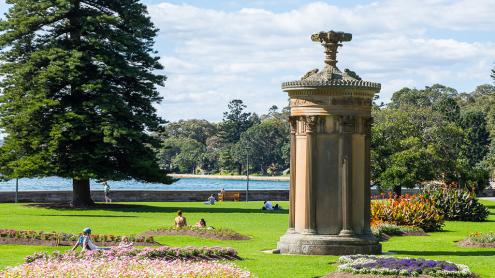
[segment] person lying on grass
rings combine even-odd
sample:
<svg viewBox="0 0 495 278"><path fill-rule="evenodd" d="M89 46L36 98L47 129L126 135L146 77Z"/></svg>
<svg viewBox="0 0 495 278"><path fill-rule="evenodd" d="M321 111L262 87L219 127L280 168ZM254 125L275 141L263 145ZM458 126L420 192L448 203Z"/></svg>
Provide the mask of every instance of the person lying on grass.
<svg viewBox="0 0 495 278"><path fill-rule="evenodd" d="M71 250L72 251L73 251L79 246L83 247L81 253L87 250L91 250L90 251L101 249L99 250L106 250L110 248L104 248L96 246L92 241L90 237L91 237L91 229L86 227L83 231L83 233L79 238L76 243Z"/></svg>

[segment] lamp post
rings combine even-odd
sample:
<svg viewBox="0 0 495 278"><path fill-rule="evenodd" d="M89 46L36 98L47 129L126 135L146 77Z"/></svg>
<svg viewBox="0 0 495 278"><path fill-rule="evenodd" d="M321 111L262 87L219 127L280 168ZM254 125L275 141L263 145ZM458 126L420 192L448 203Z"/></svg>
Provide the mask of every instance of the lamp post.
<svg viewBox="0 0 495 278"><path fill-rule="evenodd" d="M248 147L244 148L246 149L246 202L248 202L249 198L248 196L249 192L249 152L250 148Z"/></svg>

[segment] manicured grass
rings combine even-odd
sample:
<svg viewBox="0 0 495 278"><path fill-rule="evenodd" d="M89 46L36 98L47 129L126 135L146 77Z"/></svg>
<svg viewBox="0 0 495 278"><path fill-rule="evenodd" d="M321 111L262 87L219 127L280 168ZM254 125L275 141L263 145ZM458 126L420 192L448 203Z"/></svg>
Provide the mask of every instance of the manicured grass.
<svg viewBox="0 0 495 278"><path fill-rule="evenodd" d="M173 246L230 246L235 248L244 260L235 263L246 268L260 277L319 277L335 269L336 256L294 256L267 254L260 251L275 248L279 237L286 231L288 211L274 212L265 212L260 210L262 202L224 202L211 207L198 203L125 203L126 207L119 207L111 209L74 210L37 208L11 204L0 204L0 228L53 231L72 233L79 233L82 228L89 226L97 233L125 235L172 225L176 210L182 209L191 226L202 217L212 226L232 229L239 233L251 236L252 240L240 241L221 241L183 236L155 237L160 243ZM466 264L482 277L494 277L495 249L463 248L456 246L455 241L464 239L470 232L481 231L479 232L495 231L495 202L483 201L491 210L489 221L481 223L467 222L447 222L443 232L430 233L430 236L408 237L394 237L383 244L384 252L394 252L399 256L422 257L445 260ZM24 257L38 251L66 250L70 247L24 246L0 245L0 268L22 263ZM287 207L287 202L279 202L283 207Z"/></svg>

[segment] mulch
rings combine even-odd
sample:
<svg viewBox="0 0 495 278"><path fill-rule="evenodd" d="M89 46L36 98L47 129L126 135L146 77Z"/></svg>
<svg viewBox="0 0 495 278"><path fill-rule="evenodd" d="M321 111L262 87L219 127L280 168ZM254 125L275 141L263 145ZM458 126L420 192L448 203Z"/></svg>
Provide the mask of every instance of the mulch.
<svg viewBox="0 0 495 278"><path fill-rule="evenodd" d="M73 246L76 242L68 241L46 240L38 239L16 238L6 238L0 237L0 245L26 245L49 246ZM102 246L107 247L116 246L119 244L116 242L94 242L98 246ZM159 246L160 244L156 242L151 243L149 242L135 242L134 245L139 246Z"/></svg>
<svg viewBox="0 0 495 278"><path fill-rule="evenodd" d="M381 235L380 240L381 241L386 241L390 239L391 237L396 236L429 236L426 232L422 231L418 231L414 232L407 232L400 235L395 235L391 236L384 233Z"/></svg>
<svg viewBox="0 0 495 278"><path fill-rule="evenodd" d="M198 237L217 240L248 240L251 238L245 235L237 234L221 234L211 233L206 231L188 230L175 229L173 230L158 230L148 231L140 234L146 236L189 236Z"/></svg>
<svg viewBox="0 0 495 278"><path fill-rule="evenodd" d="M471 247L488 248L495 248L495 242L489 243L476 243L465 239L457 242L457 245L461 247Z"/></svg>

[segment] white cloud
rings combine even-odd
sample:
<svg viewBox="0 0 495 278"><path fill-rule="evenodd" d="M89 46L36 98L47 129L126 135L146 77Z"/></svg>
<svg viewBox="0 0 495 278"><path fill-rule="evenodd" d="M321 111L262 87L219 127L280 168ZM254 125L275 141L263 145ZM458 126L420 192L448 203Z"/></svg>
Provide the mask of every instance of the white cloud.
<svg viewBox="0 0 495 278"><path fill-rule="evenodd" d="M205 118L219 121L228 101L234 98L243 98L251 111L262 113L273 104L284 106L288 97L280 89L280 82L297 78L309 70L322 66L323 54L322 48L309 40L310 34L322 30L341 30L353 33L353 40L340 49L338 67L352 69L365 79L382 83L381 99L387 100L393 92L404 86L422 87L437 82L452 86L460 90L471 90L478 84L490 82L489 72L495 61L495 39L486 39L494 34L491 28L495 25L495 0L468 1L428 0L420 1L391 0L350 7L339 7L323 2L315 2L287 12L274 12L261 9L247 8L232 12L201 8L185 4L177 5L166 2L148 7L152 18L160 31L160 36L175 46L167 50L161 50L162 58L168 78L165 88L160 89L166 100L158 109L169 120L184 118Z"/></svg>

